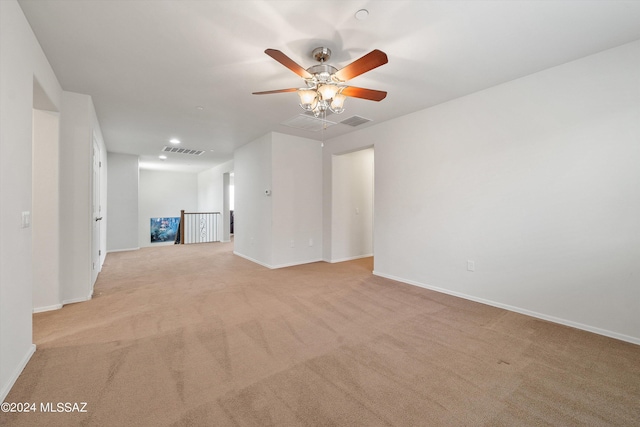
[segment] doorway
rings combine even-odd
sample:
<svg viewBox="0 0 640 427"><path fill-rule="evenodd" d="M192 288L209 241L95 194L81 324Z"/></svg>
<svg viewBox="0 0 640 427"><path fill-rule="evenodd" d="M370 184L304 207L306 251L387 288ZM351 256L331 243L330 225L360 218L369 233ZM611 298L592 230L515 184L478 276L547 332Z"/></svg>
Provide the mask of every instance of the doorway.
<svg viewBox="0 0 640 427"><path fill-rule="evenodd" d="M222 242L229 242L234 233L234 172L223 173L223 210L222 214L223 220L223 229Z"/></svg>
<svg viewBox="0 0 640 427"><path fill-rule="evenodd" d="M55 106L34 75L33 84L32 138L32 209L31 213L33 280L32 298L33 312L39 312L53 310L61 308L60 255L60 237L59 224L60 220L59 189L60 174L59 159L59 137L60 115Z"/></svg>
<svg viewBox="0 0 640 427"><path fill-rule="evenodd" d="M374 228L374 147L369 147L355 151L332 156L332 196L331 259L332 263L374 256L373 232Z"/></svg>

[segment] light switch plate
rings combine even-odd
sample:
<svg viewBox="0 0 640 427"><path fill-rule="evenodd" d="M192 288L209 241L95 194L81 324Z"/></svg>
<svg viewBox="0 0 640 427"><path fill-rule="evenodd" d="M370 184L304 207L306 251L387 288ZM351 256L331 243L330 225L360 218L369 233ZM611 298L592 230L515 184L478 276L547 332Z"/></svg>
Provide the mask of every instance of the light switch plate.
<svg viewBox="0 0 640 427"><path fill-rule="evenodd" d="M31 222L30 211L23 211L21 217L21 228L29 228L31 224Z"/></svg>

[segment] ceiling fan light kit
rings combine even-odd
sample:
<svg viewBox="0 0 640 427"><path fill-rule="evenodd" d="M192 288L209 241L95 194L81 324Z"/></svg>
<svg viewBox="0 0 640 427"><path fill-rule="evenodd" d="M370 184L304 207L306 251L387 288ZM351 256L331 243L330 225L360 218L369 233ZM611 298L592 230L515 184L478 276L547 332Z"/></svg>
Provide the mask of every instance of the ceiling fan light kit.
<svg viewBox="0 0 640 427"><path fill-rule="evenodd" d="M343 106L345 97L341 92L345 87L334 75L338 70L332 66L324 64L324 61L330 59L331 53L330 49L323 47L319 47L313 50L312 56L321 63L313 66L306 70L313 76L304 80L308 87L298 89L298 94L300 98L300 105L304 110L313 112L316 117L328 110L336 114L341 114L344 110Z"/></svg>
<svg viewBox="0 0 640 427"><path fill-rule="evenodd" d="M304 79L307 87L257 92L252 93L256 95L290 92L297 91L300 101L300 107L304 110L312 113L317 117L330 111L338 115L344 111L344 103L347 96L376 101L380 101L386 97L386 92L349 86L344 83L350 79L387 63L388 59L385 53L379 50L375 50L339 70L332 66L324 63L331 58L331 50L325 47L317 47L312 52L312 57L321 63L304 69L280 51L273 49L266 49L265 53Z"/></svg>

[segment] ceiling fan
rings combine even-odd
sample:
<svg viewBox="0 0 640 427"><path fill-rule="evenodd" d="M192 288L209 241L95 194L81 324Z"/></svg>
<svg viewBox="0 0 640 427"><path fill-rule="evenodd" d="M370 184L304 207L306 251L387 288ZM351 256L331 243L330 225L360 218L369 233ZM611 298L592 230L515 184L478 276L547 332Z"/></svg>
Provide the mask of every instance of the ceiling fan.
<svg viewBox="0 0 640 427"><path fill-rule="evenodd" d="M346 97L352 97L375 101L380 101L386 97L388 92L351 86L344 83L349 80L387 63L388 59L385 53L376 49L339 70L332 66L324 63L331 58L331 50L325 47L317 47L312 52L312 56L321 63L305 69L280 51L275 49L266 49L265 53L304 79L307 87L254 92L253 95L258 95L291 92L298 92L300 99L300 105L304 110L313 112L316 117L328 110L338 114L344 111L344 102Z"/></svg>

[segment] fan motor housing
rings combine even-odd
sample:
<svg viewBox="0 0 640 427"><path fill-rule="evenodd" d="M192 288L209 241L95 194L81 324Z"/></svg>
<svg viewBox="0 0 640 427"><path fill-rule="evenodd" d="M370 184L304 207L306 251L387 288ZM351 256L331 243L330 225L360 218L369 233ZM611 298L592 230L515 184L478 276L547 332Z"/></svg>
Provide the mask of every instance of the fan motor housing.
<svg viewBox="0 0 640 427"><path fill-rule="evenodd" d="M335 81L334 75L338 70L338 69L330 65L325 64L325 61L329 60L331 56L331 49L324 47L316 47L312 52L312 57L321 63L310 67L306 71L313 75L315 80L321 82L328 82L333 80Z"/></svg>
<svg viewBox="0 0 640 427"><path fill-rule="evenodd" d="M316 74L327 73L328 75L332 75L338 71L337 68L334 67L330 65L323 64L319 64L310 67L305 71L307 71L312 74Z"/></svg>

